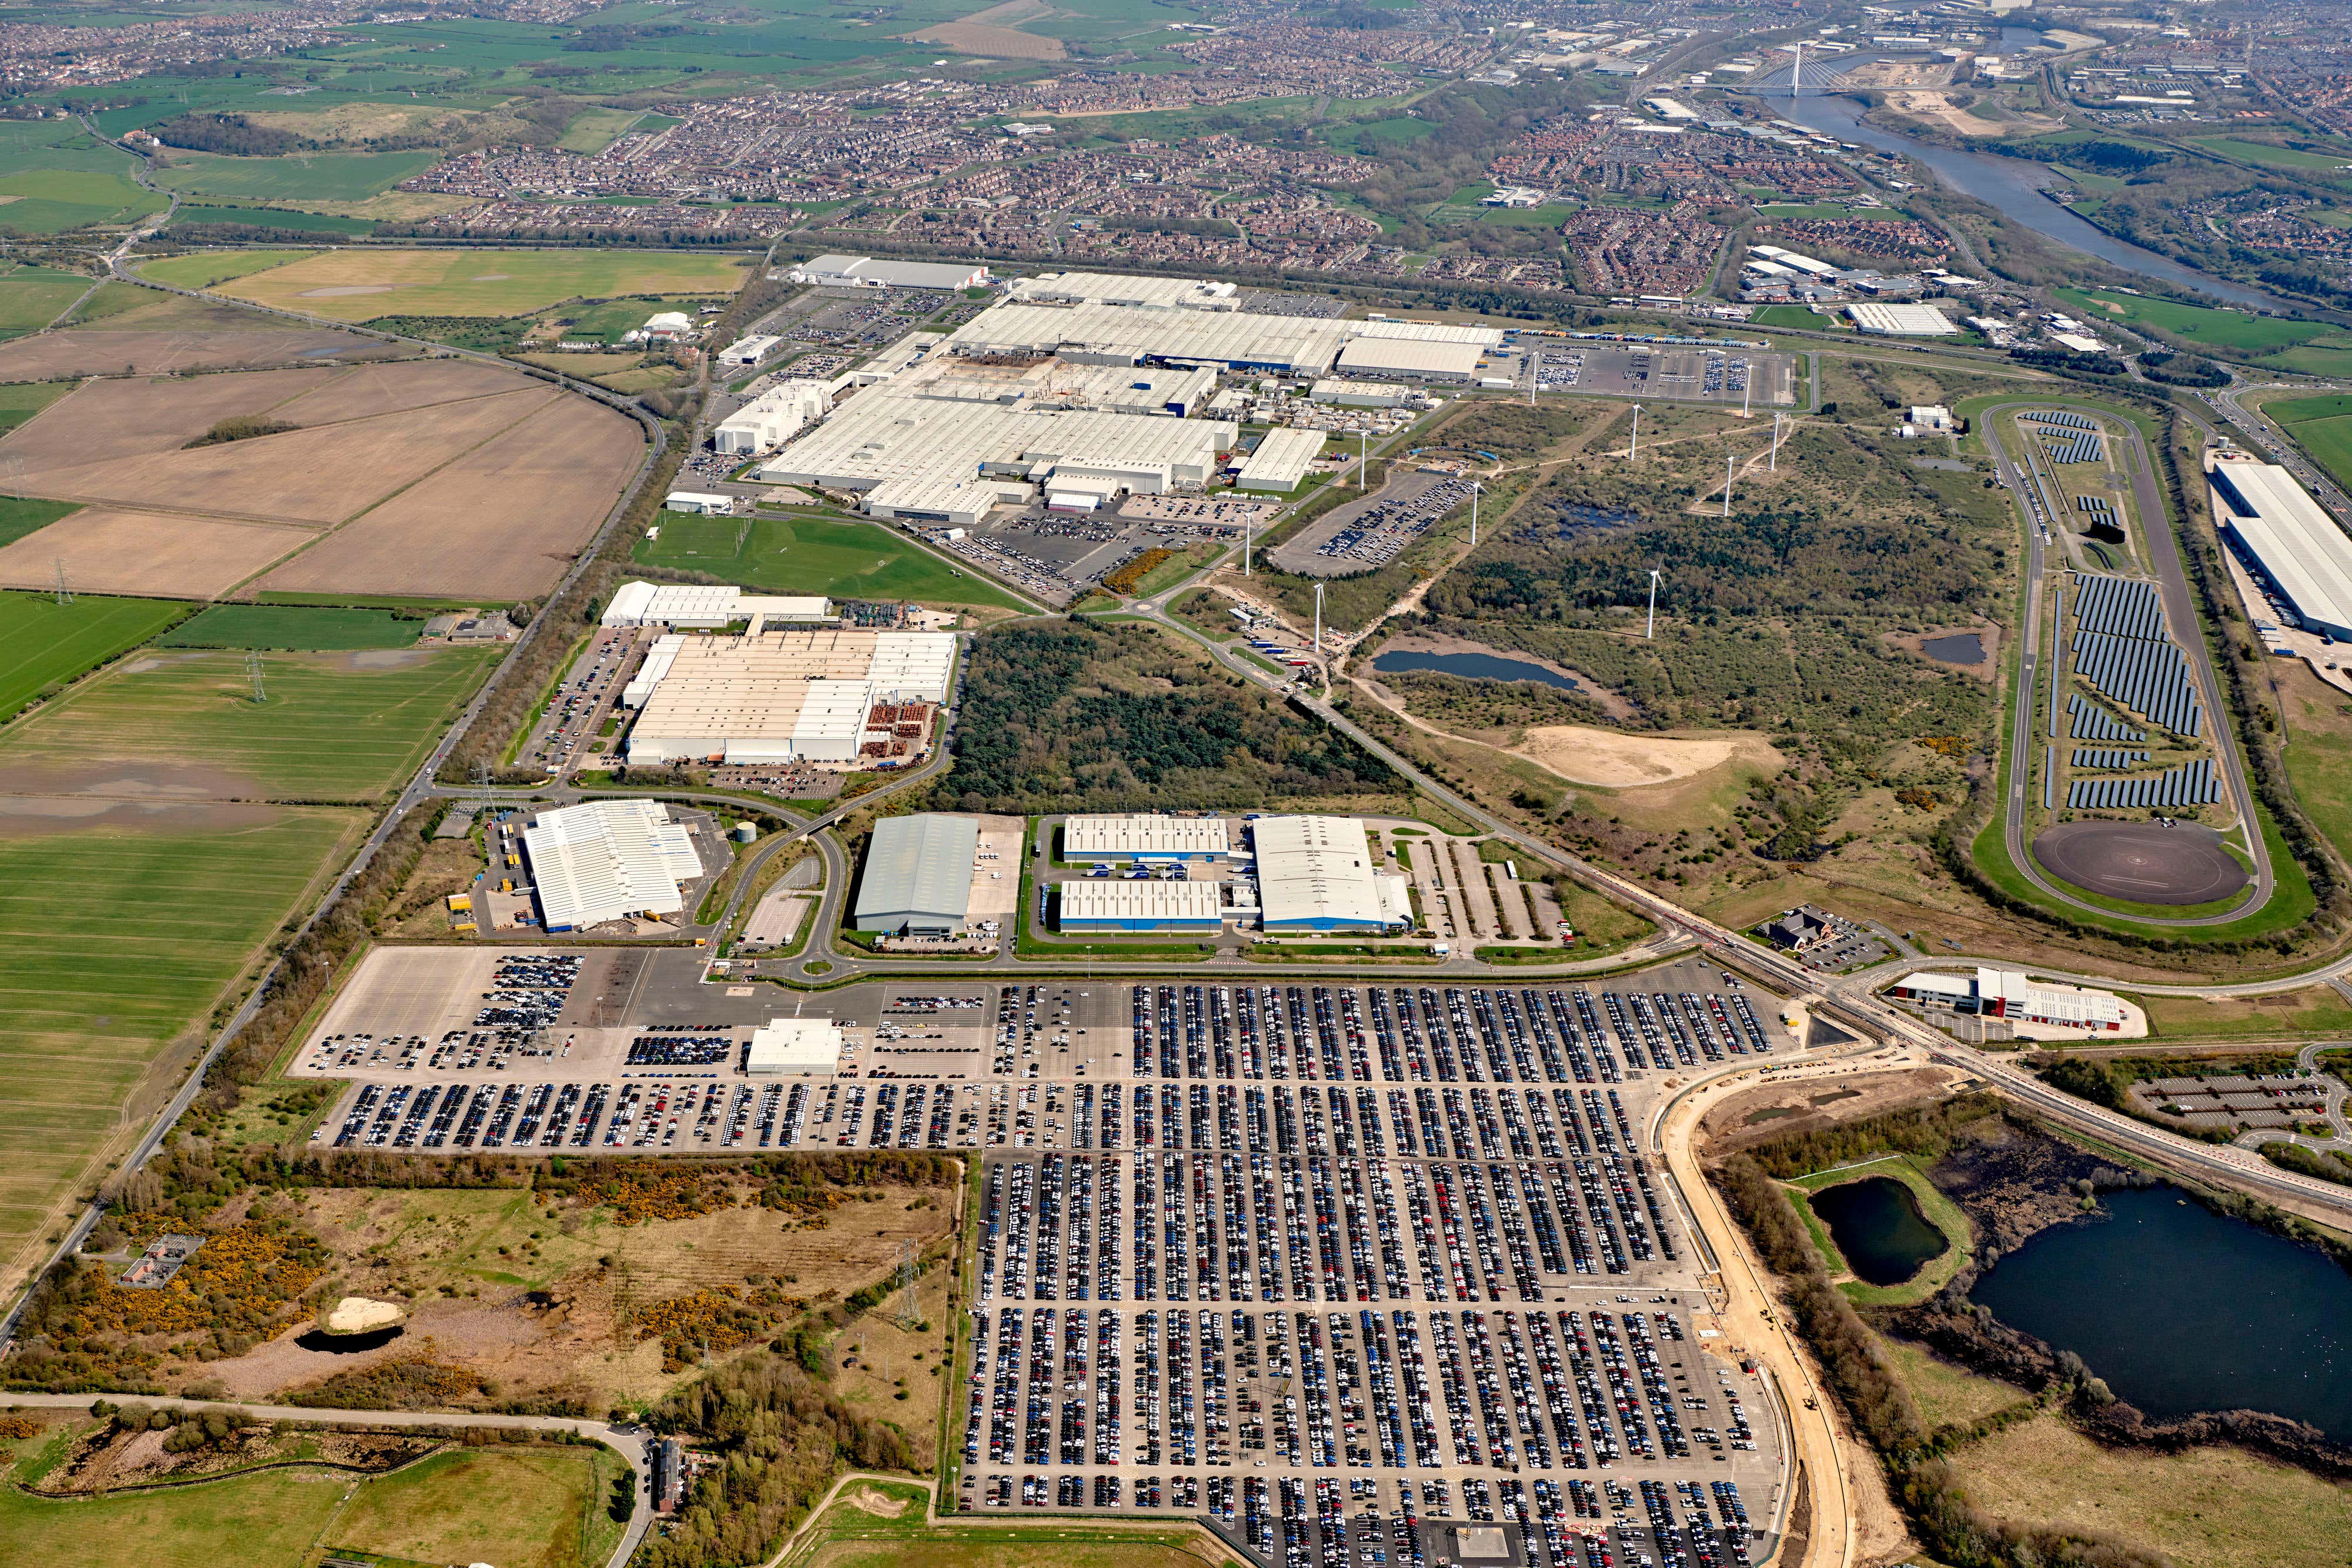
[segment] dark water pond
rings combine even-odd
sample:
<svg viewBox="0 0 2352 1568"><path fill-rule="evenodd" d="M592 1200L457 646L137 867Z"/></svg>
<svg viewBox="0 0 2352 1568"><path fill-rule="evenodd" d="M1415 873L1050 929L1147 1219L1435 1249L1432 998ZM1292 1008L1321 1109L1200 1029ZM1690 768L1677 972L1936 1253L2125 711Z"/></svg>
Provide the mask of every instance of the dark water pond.
<svg viewBox="0 0 2352 1568"><path fill-rule="evenodd" d="M1874 1285L1895 1285L1912 1278L1925 1263L1945 1253L1949 1244L1940 1230L1926 1219L1910 1187L1891 1177L1874 1176L1834 1186L1813 1195L1809 1201L1858 1279Z"/></svg>
<svg viewBox="0 0 2352 1568"><path fill-rule="evenodd" d="M2118 1396L2161 1420L2214 1409L2252 1407L2305 1421L2339 1439L2352 1439L2352 1276L2323 1255L2157 1187L2103 1195L2103 1218L2042 1231L1979 1278L1970 1294L2004 1322L2079 1355Z"/></svg>
<svg viewBox="0 0 2352 1568"><path fill-rule="evenodd" d="M1922 641L1922 651L1929 659L1959 665L1974 665L1983 663L1985 653L1980 635L1973 632L1953 634Z"/></svg>
<svg viewBox="0 0 2352 1568"><path fill-rule="evenodd" d="M1465 677L1510 681L1536 681L1565 690L1579 690L1579 682L1538 664L1483 653L1438 653L1423 651L1392 650L1380 654L1373 662L1375 671L1388 673L1430 671Z"/></svg>
<svg viewBox="0 0 2352 1568"><path fill-rule="evenodd" d="M337 1354L354 1354L377 1349L401 1337L405 1330L401 1326L396 1325L357 1334L331 1335L315 1329L299 1337L294 1343L302 1350Z"/></svg>

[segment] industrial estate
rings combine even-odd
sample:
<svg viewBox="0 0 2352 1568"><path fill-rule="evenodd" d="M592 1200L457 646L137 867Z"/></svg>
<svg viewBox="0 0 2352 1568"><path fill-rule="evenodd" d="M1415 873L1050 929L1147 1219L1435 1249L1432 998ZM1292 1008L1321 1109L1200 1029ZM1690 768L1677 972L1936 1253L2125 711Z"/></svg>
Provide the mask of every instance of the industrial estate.
<svg viewBox="0 0 2352 1568"><path fill-rule="evenodd" d="M274 1568L2333 1568L2352 1556L2352 30L2337 0L1747 6L1195 4L351 6L304 3L221 14L33 5L0 23L0 1563L238 1563Z"/></svg>

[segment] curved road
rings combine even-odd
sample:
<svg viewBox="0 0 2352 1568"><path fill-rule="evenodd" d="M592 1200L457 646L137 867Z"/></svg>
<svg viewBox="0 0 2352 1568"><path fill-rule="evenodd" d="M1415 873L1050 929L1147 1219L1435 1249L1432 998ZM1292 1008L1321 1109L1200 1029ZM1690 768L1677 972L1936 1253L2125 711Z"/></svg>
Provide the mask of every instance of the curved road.
<svg viewBox="0 0 2352 1568"><path fill-rule="evenodd" d="M2052 607L2044 595L2044 533L2064 528L2069 519L2032 462L2022 475L2003 444L1995 416L2039 404L2021 401L1990 405L1980 413L1981 432L1999 476L2025 514L2027 538L2026 593L2010 737L2009 786L2004 803L2003 843L2012 866L2042 893L2063 905L2095 915L2112 914L2064 888L2042 870L2024 838L2036 747L2067 744L2036 725L2037 704L2065 652L2049 640ZM2246 896L2228 910L2198 916L2134 916L2140 925L2189 928L2229 924L2264 906L2275 889L2275 872L2256 823L2252 793L2225 716L2229 714L2206 640L2187 631L2204 626L2181 567L2168 506L2153 474L2142 432L2129 421L2118 421L2125 434L2114 439L2131 483L2141 534L2175 639L2187 652L2209 729L2255 872Z"/></svg>

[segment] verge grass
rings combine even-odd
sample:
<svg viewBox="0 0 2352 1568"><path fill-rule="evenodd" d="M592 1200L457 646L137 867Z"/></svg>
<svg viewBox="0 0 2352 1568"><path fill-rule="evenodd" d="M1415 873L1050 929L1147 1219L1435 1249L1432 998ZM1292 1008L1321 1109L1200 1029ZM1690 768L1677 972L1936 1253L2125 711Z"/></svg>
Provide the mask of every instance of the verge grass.
<svg viewBox="0 0 2352 1568"><path fill-rule="evenodd" d="M47 686L71 679L155 635L184 612L185 605L165 601L78 596L63 606L46 594L0 591L0 721L13 715ZM0 503L0 542L12 537L6 507L54 507L60 515L74 508L52 502Z"/></svg>
<svg viewBox="0 0 2352 1568"><path fill-rule="evenodd" d="M705 572L750 587L773 591L845 598L911 600L933 603L1025 610L1026 606L972 569L954 568L876 523L761 517L752 519L740 550L736 542L745 519L665 516L658 537L638 546L639 560Z"/></svg>
<svg viewBox="0 0 2352 1568"><path fill-rule="evenodd" d="M2257 1563L2267 1568L2340 1568L2352 1555L2352 1488L2235 1448L2208 1446L2176 1454L2110 1448L2093 1442L2053 1415L2014 1426L1963 1450L1951 1462L1973 1502L1998 1517L2098 1531L2161 1552L2179 1568L2235 1568Z"/></svg>
<svg viewBox="0 0 2352 1568"><path fill-rule="evenodd" d="M220 770L241 781L236 796L305 800L372 800L403 779L471 692L493 651L452 649L401 654L393 668L360 666L366 654L274 653L259 660L268 699L255 703L244 655L230 652L173 653L126 664L50 706L0 740L0 772L15 767L70 770L110 762Z"/></svg>

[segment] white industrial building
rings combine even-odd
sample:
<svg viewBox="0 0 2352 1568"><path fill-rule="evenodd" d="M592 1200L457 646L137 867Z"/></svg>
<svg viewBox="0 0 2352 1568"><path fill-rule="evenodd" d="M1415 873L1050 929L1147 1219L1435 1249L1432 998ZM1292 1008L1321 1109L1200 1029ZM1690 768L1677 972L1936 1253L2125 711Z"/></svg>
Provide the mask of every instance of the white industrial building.
<svg viewBox="0 0 2352 1568"><path fill-rule="evenodd" d="M1213 936L1222 930L1223 918L1219 883L1201 882L1081 878L1058 883L1058 926L1064 932L1181 932Z"/></svg>
<svg viewBox="0 0 2352 1568"><path fill-rule="evenodd" d="M2214 518L2222 536L2287 604L2306 629L2337 639L2352 641L2352 540L2285 469L2264 462L2233 460L2213 462L2208 472Z"/></svg>
<svg viewBox="0 0 2352 1568"><path fill-rule="evenodd" d="M755 366L782 345L784 340L776 336L753 334L741 339L719 351L719 360L722 364L737 367Z"/></svg>
<svg viewBox="0 0 2352 1568"><path fill-rule="evenodd" d="M948 350L970 355L1056 356L1074 363L1188 363L1314 376L1329 373L1345 346L1362 340L1474 345L1490 350L1502 341L1501 329L1442 322L1346 320L1158 307L1086 303L1055 306L1012 301L993 306L949 335Z"/></svg>
<svg viewBox="0 0 2352 1568"><path fill-rule="evenodd" d="M664 509L669 512L708 516L723 516L731 513L736 497L725 494L682 491L668 492L665 497Z"/></svg>
<svg viewBox="0 0 2352 1568"><path fill-rule="evenodd" d="M668 807L653 800L598 800L540 812L523 832L523 842L545 931L555 932L584 928L632 915L671 915L684 909L681 885L697 878L703 869L687 828L671 821Z"/></svg>
<svg viewBox="0 0 2352 1568"><path fill-rule="evenodd" d="M1071 816L1063 822L1063 860L1073 862L1171 863L1223 862L1230 852L1227 822L1222 817L1177 817L1164 813Z"/></svg>
<svg viewBox="0 0 2352 1568"><path fill-rule="evenodd" d="M954 664L953 633L881 632L835 628L726 637L664 637L646 659L639 713L626 745L632 765L706 759L749 765L800 760L842 765L856 760L878 706L943 702Z"/></svg>
<svg viewBox="0 0 2352 1568"><path fill-rule="evenodd" d="M1828 263L1773 245L1753 245L1747 247L1748 255L1771 265L1776 272L1801 275L1818 280L1826 280L1833 277L1838 269Z"/></svg>
<svg viewBox="0 0 2352 1568"><path fill-rule="evenodd" d="M1310 401L1350 407L1391 408L1402 406L1413 395L1409 390L1392 382L1351 381L1337 378L1323 378L1313 382L1310 390Z"/></svg>
<svg viewBox="0 0 2352 1568"><path fill-rule="evenodd" d="M1239 488L1257 492L1286 494L1302 483L1328 437L1323 431L1282 426L1267 432L1242 468L1236 482Z"/></svg>
<svg viewBox="0 0 2352 1568"><path fill-rule="evenodd" d="M1036 410L929 396L893 383L863 393L817 428L790 444L759 472L764 482L808 485L861 492L865 510L877 517L974 526L997 504L1024 504L1040 483L1065 492L1092 485L1098 494L1158 494L1208 483L1238 434L1232 423L1083 410Z"/></svg>
<svg viewBox="0 0 2352 1568"><path fill-rule="evenodd" d="M1267 933L1405 930L1412 923L1408 877L1378 869L1363 823L1354 819L1326 816L1263 817L1252 824L1253 848L1263 910L1263 926Z"/></svg>
<svg viewBox="0 0 2352 1568"><path fill-rule="evenodd" d="M746 1060L746 1071L752 1077L808 1076L832 1074L837 1071L843 1045L843 1030L831 1018L778 1018L759 1028L753 1034Z"/></svg>
<svg viewBox="0 0 2352 1568"><path fill-rule="evenodd" d="M1474 341L1449 341L1361 337L1348 341L1337 355L1336 369L1344 377L1430 382L1464 383L1474 378L1486 347Z"/></svg>
<svg viewBox="0 0 2352 1568"><path fill-rule="evenodd" d="M1912 336L1958 335L1958 329L1948 316L1932 305L1919 304L1892 304L1877 302L1856 302L1844 307L1845 313L1860 331L1872 334Z"/></svg>
<svg viewBox="0 0 2352 1568"><path fill-rule="evenodd" d="M1137 277L1074 271L1011 279L1005 287L1006 297L1013 301L1057 305L1100 304L1129 307L1233 311L1238 308L1238 287L1233 282L1149 277Z"/></svg>
<svg viewBox="0 0 2352 1568"><path fill-rule="evenodd" d="M815 257L790 271L791 281L834 287L893 287L953 290L985 285L990 279L989 268L982 264L905 262L830 254Z"/></svg>
<svg viewBox="0 0 2352 1568"><path fill-rule="evenodd" d="M2084 988L2033 984L2023 972L1979 967L1967 976L1926 971L1908 975L1890 988L1889 994L1921 1005L2018 1022L2109 1032L2121 1031L2128 1019L2121 1000L2110 992Z"/></svg>
<svg viewBox="0 0 2352 1568"><path fill-rule="evenodd" d="M833 389L827 382L793 378L762 393L732 413L713 432L713 449L727 455L754 455L776 449L813 422L822 419L833 407Z"/></svg>
<svg viewBox="0 0 2352 1568"><path fill-rule="evenodd" d="M824 597L752 595L731 584L655 583L635 580L617 588L600 622L605 627L667 626L709 629L755 619L778 624L825 622L835 619L834 606Z"/></svg>

